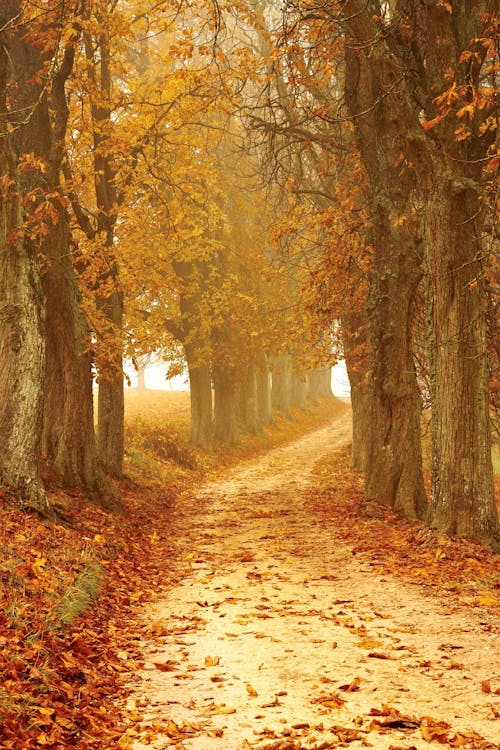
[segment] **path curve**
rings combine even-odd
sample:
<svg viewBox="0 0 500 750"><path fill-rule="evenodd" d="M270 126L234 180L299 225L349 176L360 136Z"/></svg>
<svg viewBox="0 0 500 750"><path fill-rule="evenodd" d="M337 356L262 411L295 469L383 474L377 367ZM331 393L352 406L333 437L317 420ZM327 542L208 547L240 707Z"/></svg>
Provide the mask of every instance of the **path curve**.
<svg viewBox="0 0 500 750"><path fill-rule="evenodd" d="M180 582L144 614L150 637L143 642L145 665L140 672L130 702L140 716L143 735L157 739L136 741L133 749L174 747L189 750L235 750L252 747L286 749L331 747L420 749L451 746L437 741L439 734L468 733L469 748L485 747L478 735L493 743L500 737L498 697L481 692L483 681L500 681L500 637L481 628L473 613L449 614L446 601L427 597L417 587L374 572L311 513L306 498L316 460L351 440L349 412L323 428L229 470L222 479L205 484L194 497L184 497L182 516L173 521L173 533L184 552L179 556ZM429 717L429 721L411 726L412 718ZM399 711L388 715L386 706Z"/></svg>

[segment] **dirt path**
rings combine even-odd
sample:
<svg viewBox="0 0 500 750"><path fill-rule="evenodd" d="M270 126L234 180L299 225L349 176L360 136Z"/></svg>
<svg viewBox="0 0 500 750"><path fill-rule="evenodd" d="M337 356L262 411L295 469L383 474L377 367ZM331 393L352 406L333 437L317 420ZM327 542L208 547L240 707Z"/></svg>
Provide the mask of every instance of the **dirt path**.
<svg viewBox="0 0 500 750"><path fill-rule="evenodd" d="M380 748L485 747L479 735L494 744L500 737L500 727L493 704L499 697L482 691L482 681L500 684L499 636L482 628L472 613L450 614L445 600L426 598L417 586L376 574L335 537L335 528L325 529L307 509L307 490L314 461L350 439L349 414L330 425L253 461L236 466L222 480L205 485L197 497L183 501L183 516L176 519L173 531L184 553L179 561L180 583L145 614L150 637L144 642L145 663L131 700L142 723L142 739L135 742L134 749L175 747L196 750L235 750L248 747L267 748L375 747Z"/></svg>

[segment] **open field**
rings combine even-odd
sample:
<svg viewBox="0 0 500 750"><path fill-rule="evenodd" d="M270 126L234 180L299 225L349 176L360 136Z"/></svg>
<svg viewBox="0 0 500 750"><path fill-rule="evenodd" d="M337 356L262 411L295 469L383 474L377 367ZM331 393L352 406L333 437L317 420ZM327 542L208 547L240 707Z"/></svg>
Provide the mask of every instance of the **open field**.
<svg viewBox="0 0 500 750"><path fill-rule="evenodd" d="M190 396L189 391L146 390L141 391L134 389L125 389L125 415L128 426L138 419L156 423L160 421L167 423L177 430L188 432L190 420Z"/></svg>

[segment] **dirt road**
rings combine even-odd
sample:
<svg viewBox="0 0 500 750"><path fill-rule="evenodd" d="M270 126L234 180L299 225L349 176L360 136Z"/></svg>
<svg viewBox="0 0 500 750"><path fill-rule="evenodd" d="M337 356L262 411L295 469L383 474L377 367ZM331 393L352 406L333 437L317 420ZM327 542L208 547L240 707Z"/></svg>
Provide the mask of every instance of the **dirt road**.
<svg viewBox="0 0 500 750"><path fill-rule="evenodd" d="M144 614L150 637L144 641L144 664L130 701L142 723L143 739L135 742L134 749L182 747L191 750L236 750L240 748L276 748L371 747L380 748L485 747L499 741L498 695L483 693L482 683L500 684L499 636L480 627L473 613L449 614L446 600L428 598L418 587L375 573L335 536L335 528L324 528L306 503L312 467L320 457L350 440L350 421L348 413L323 429L231 470L219 481L205 485L196 497L186 498L172 529L183 552L179 555L180 583Z"/></svg>

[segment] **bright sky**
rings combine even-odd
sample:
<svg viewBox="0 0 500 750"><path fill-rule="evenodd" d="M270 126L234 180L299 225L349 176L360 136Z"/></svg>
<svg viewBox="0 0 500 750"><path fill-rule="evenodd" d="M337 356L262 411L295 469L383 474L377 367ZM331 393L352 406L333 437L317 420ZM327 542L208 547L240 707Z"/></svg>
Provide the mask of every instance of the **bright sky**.
<svg viewBox="0 0 500 750"><path fill-rule="evenodd" d="M162 390L189 390L189 384L187 380L187 376L177 376L168 380L164 377L167 368L167 364L155 364L148 366L146 373L146 384L148 388ZM332 369L332 388L334 395L341 397L349 396L350 390L350 386L344 361L339 361ZM137 383L137 376L134 369L131 365L125 368L127 374L130 378L132 387L135 387Z"/></svg>

